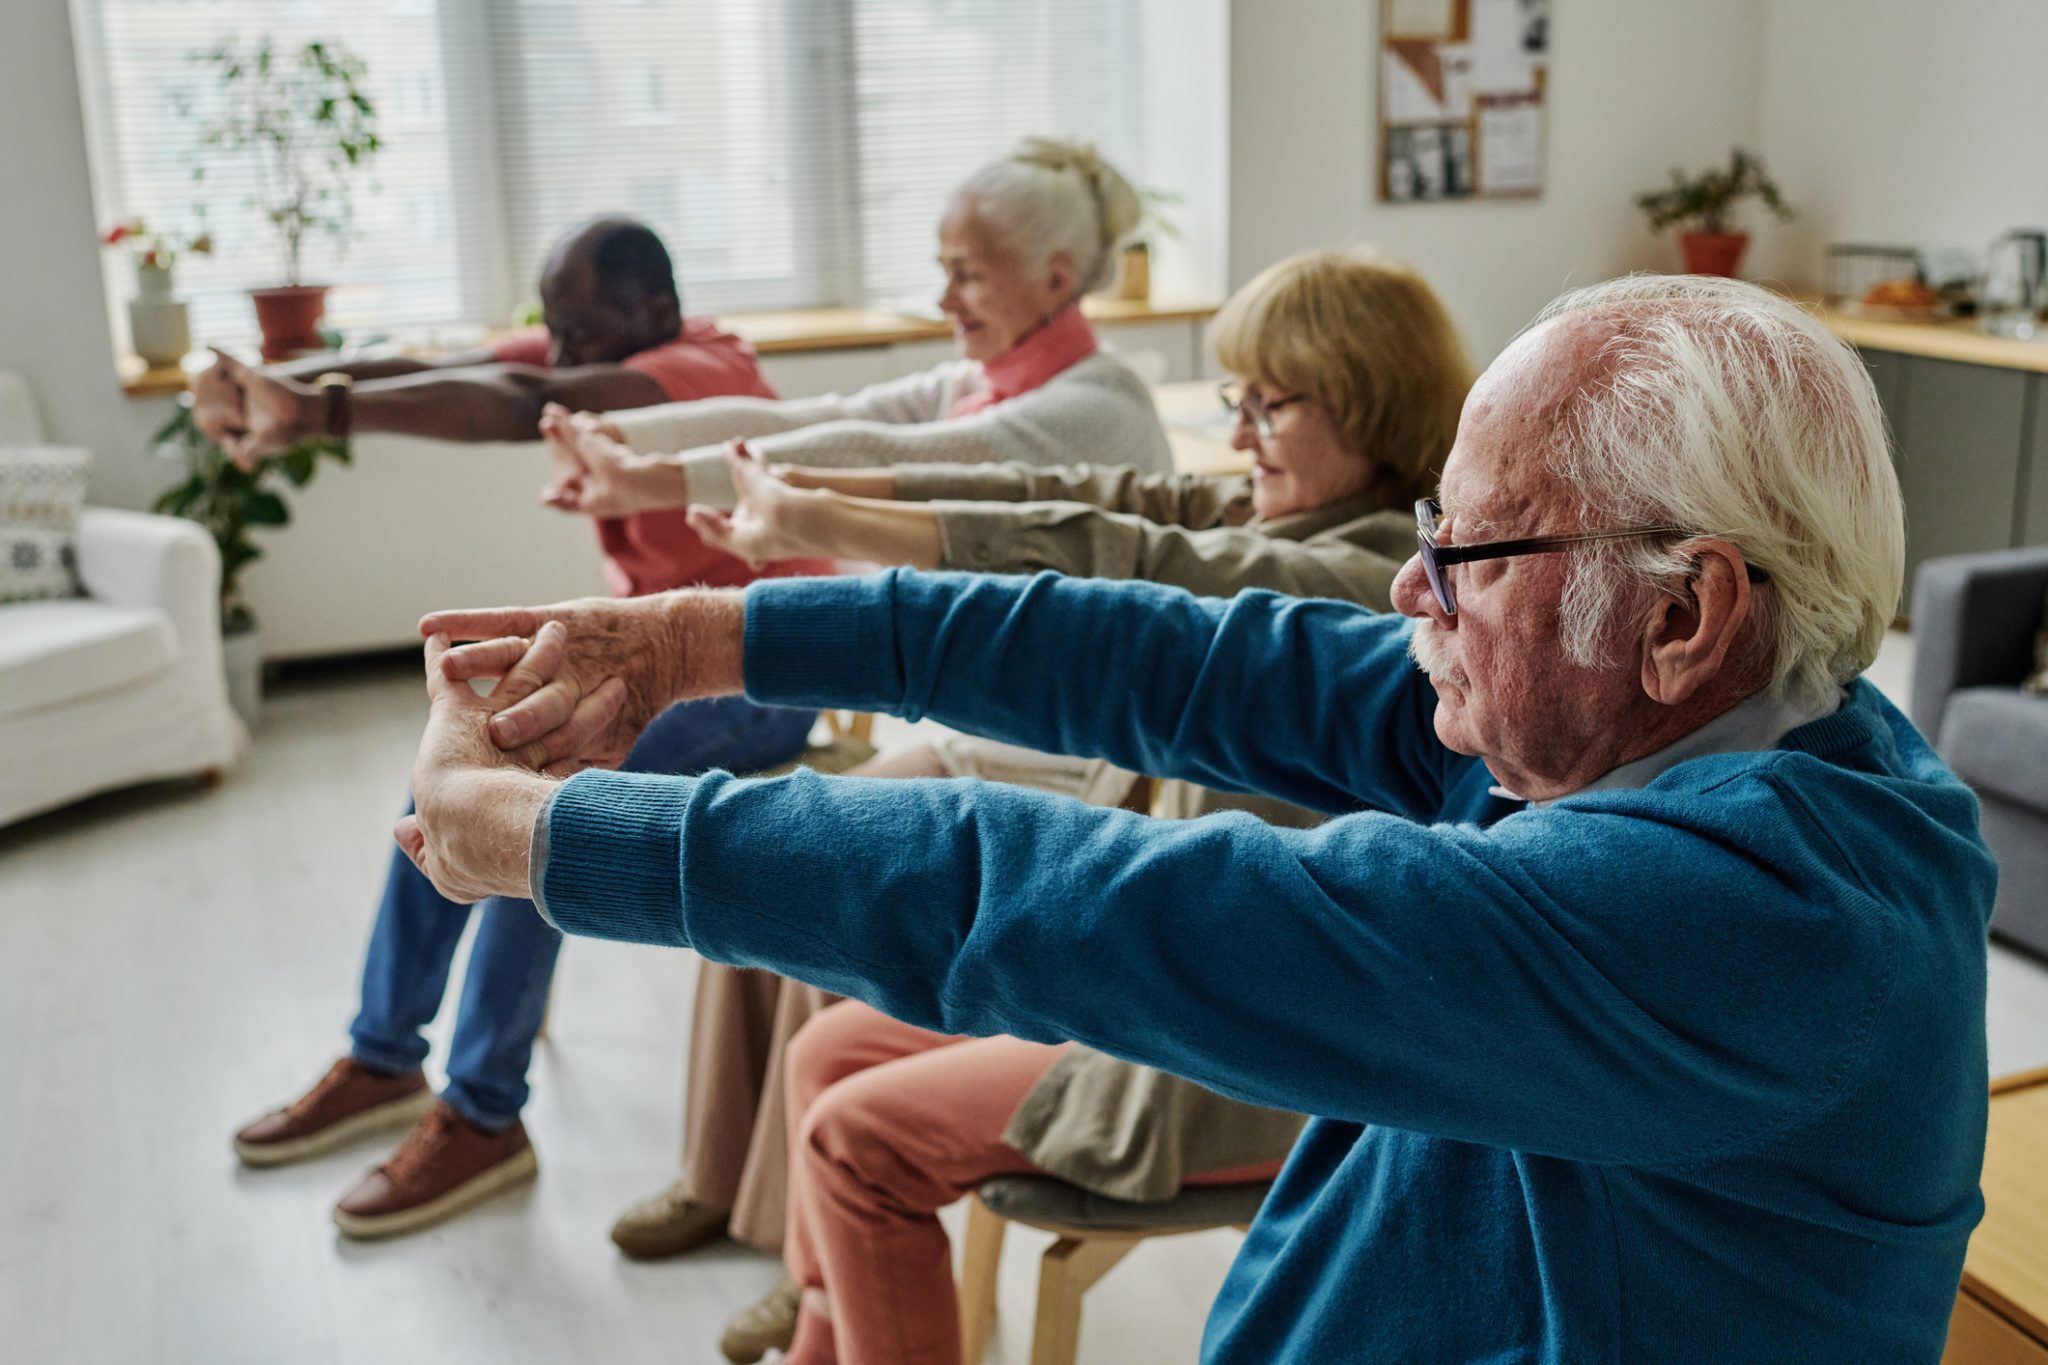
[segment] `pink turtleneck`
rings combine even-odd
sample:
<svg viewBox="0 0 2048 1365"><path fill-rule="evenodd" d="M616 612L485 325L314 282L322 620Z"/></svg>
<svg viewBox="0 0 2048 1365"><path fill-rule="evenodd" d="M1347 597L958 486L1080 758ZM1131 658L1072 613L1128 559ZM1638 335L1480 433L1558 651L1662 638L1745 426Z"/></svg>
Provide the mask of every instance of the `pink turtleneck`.
<svg viewBox="0 0 2048 1365"><path fill-rule="evenodd" d="M964 417L1037 388L1071 366L1097 353L1098 340L1077 301L1028 333L1004 353L982 364L984 387L953 402L948 417Z"/></svg>

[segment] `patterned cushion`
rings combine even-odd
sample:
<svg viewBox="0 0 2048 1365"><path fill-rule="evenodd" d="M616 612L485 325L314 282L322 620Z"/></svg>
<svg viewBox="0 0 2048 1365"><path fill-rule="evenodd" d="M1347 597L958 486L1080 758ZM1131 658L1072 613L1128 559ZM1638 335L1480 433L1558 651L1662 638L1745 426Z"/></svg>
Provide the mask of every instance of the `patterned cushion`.
<svg viewBox="0 0 2048 1365"><path fill-rule="evenodd" d="M85 500L90 455L84 449L41 445L0 445L0 603L78 596L81 590L75 570L74 535Z"/></svg>

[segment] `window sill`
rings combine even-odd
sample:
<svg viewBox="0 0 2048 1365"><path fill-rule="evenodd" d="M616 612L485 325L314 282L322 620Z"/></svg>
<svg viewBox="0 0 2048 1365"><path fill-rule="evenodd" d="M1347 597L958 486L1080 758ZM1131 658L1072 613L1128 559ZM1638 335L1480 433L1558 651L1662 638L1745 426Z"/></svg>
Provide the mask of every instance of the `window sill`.
<svg viewBox="0 0 2048 1365"><path fill-rule="evenodd" d="M953 333L947 321L860 308L826 308L728 314L717 321L749 342L763 355L859 349L949 339ZM1091 320L1104 327L1153 323L1206 322L1219 307L1212 302L1142 301L1090 298L1083 307ZM123 356L117 364L123 392L131 400L169 397L187 389L190 371L180 366L147 367L135 356ZM193 363L202 353L196 352L186 360Z"/></svg>

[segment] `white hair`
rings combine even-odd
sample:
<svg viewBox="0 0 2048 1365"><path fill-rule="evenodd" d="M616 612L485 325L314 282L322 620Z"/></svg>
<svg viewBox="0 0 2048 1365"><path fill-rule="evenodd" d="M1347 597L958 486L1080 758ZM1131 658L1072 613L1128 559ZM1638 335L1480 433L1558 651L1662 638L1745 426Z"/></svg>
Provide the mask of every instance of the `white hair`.
<svg viewBox="0 0 2048 1365"><path fill-rule="evenodd" d="M1143 212L1139 197L1126 178L1088 144L1028 137L1009 156L982 167L956 190L952 202L955 207L971 204L1035 270L1065 251L1074 264L1077 297L1106 287L1115 275L1117 245L1135 229Z"/></svg>
<svg viewBox="0 0 2048 1365"><path fill-rule="evenodd" d="M1589 381L1566 407L1549 463L1579 501L1589 530L1668 524L1732 543L1770 579L1752 591L1754 657L1770 665L1770 691L1802 701L1818 701L1869 666L1899 603L1904 561L1904 515L1872 379L1851 349L1797 304L1758 286L1711 277L1637 275L1573 291L1547 306L1532 328L1569 315L1612 326ZM1650 601L1670 595L1695 569L1681 542L1655 538L1589 544L1575 559L1560 608L1560 633L1568 658L1589 668L1603 662Z"/></svg>

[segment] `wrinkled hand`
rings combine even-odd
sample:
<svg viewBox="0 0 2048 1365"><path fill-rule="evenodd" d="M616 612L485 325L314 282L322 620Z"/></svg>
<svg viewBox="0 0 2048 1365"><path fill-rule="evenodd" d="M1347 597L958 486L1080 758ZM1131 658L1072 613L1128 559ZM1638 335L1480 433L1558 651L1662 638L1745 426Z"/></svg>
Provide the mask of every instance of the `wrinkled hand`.
<svg viewBox="0 0 2048 1365"><path fill-rule="evenodd" d="M219 402L209 417L217 431L201 421L201 430L217 441L237 467L252 472L264 459L282 453L325 430L325 398L318 388L253 368L216 349L215 365L203 374L214 377L206 386ZM239 394L239 409L226 406L229 389Z"/></svg>
<svg viewBox="0 0 2048 1365"><path fill-rule="evenodd" d="M604 518L626 516L635 511L630 480L631 465L637 458L615 425L601 415L589 412L572 413L561 404L549 403L543 410L540 429L556 465L556 479L541 491L541 503L563 511Z"/></svg>
<svg viewBox="0 0 2048 1365"><path fill-rule="evenodd" d="M248 368L217 350L214 363L196 376L193 382L193 418L196 426L206 437L225 448L230 440L238 439L245 433L247 425L243 389L236 376Z"/></svg>
<svg viewBox="0 0 2048 1365"><path fill-rule="evenodd" d="M740 692L744 606L739 592L690 590L631 599L588 598L537 608L507 608L435 612L421 621L422 635L447 634L453 641L475 641L440 656L437 667L450 682L518 674L540 679L537 685L488 720L488 737L531 767L560 772L587 766L617 767L648 722L676 700ZM558 622L565 641L560 659L533 664L528 655L540 649L543 627ZM605 696L602 708L578 712L585 700Z"/></svg>
<svg viewBox="0 0 2048 1365"><path fill-rule="evenodd" d="M742 441L734 441L725 454L737 497L730 513L701 505L691 506L685 515L690 526L707 545L745 560L757 568L770 561L800 556L818 549L804 535L802 510L829 495L792 488L756 459Z"/></svg>
<svg viewBox="0 0 2048 1365"><path fill-rule="evenodd" d="M449 899L466 904L493 895L530 897L529 854L534 825L551 794L553 783L520 763L491 740L487 727L504 702L479 695L467 684L450 679L443 665L450 651L447 636L434 635L426 645L427 686L432 706L413 774L414 811L396 824L393 836L423 874ZM563 639L559 626L535 640L533 652L541 655L532 677L538 678L550 648L559 656ZM516 688L521 682L508 676L507 682Z"/></svg>

